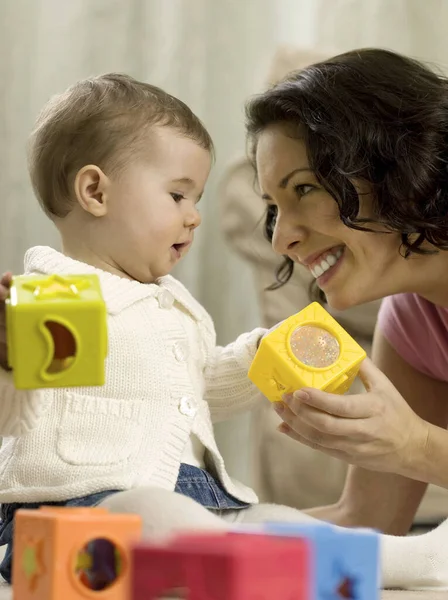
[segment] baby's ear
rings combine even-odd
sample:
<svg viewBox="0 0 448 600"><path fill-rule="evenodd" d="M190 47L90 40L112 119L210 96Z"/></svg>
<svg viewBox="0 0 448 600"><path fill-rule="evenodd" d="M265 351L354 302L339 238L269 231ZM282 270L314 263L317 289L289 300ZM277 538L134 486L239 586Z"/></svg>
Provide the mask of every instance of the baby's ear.
<svg viewBox="0 0 448 600"><path fill-rule="evenodd" d="M94 165L87 165L79 170L75 178L74 187L75 194L78 202L82 208L93 216L98 217L104 216L107 212L107 194L110 184L110 180L98 166Z"/></svg>

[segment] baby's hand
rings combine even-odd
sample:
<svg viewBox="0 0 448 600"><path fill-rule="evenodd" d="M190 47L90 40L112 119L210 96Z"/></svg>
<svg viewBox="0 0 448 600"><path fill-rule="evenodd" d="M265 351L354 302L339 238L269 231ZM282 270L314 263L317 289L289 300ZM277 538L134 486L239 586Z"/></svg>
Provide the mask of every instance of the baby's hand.
<svg viewBox="0 0 448 600"><path fill-rule="evenodd" d="M285 320L282 320L282 321L278 323L272 327L258 340L257 347L258 348L261 342L265 337L271 333L281 325Z"/></svg>
<svg viewBox="0 0 448 600"><path fill-rule="evenodd" d="M279 327L285 322L285 319L279 322L275 325L270 328L263 337L265 337L271 333Z"/></svg>
<svg viewBox="0 0 448 600"><path fill-rule="evenodd" d="M6 334L5 304L5 301L8 297L12 279L12 274L8 272L3 275L0 281L0 366L4 369L8 369L7 347Z"/></svg>

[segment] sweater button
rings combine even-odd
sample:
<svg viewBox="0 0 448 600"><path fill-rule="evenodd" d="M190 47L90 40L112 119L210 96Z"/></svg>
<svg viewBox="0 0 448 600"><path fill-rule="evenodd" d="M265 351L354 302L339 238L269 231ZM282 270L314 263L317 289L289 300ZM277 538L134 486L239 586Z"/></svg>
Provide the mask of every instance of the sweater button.
<svg viewBox="0 0 448 600"><path fill-rule="evenodd" d="M196 414L197 410L195 405L195 401L190 397L186 396L182 397L179 403L179 410L181 414L185 416L192 417Z"/></svg>
<svg viewBox="0 0 448 600"><path fill-rule="evenodd" d="M174 302L174 298L171 293L167 290L164 289L159 292L157 297L160 308L165 309L169 309L173 306Z"/></svg>
<svg viewBox="0 0 448 600"><path fill-rule="evenodd" d="M185 342L176 342L173 347L173 352L174 356L178 362L185 362L187 358L188 354L187 347Z"/></svg>

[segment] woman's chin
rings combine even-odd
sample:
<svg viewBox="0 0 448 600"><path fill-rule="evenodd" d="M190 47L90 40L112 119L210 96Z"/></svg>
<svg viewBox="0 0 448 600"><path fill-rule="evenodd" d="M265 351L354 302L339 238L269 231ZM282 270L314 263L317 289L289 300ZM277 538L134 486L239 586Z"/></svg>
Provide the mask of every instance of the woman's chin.
<svg viewBox="0 0 448 600"><path fill-rule="evenodd" d="M347 293L339 293L335 290L336 291L329 291L325 294L327 303L331 309L338 311L343 311L365 303L370 301L361 299L357 296Z"/></svg>
<svg viewBox="0 0 448 600"><path fill-rule="evenodd" d="M380 296L376 293L363 293L363 291L359 289L354 290L347 288L343 290L329 290L325 292L327 303L332 310L341 311L377 301L385 296ZM371 289L375 289L375 285L374 287Z"/></svg>

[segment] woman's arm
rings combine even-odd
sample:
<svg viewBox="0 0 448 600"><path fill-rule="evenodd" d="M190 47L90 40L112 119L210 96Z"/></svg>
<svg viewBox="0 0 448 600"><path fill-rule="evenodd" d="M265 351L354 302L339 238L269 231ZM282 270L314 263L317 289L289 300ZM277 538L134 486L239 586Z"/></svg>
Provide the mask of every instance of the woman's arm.
<svg viewBox="0 0 448 600"><path fill-rule="evenodd" d="M316 517L349 526L365 526L377 528L385 532L400 535L405 534L409 529L426 488L427 484L417 480L389 473L372 471L356 466L351 466L341 498L337 505L313 509L308 512ZM448 384L431 378L417 371L402 359L377 329L375 334L372 357L375 363L394 385L415 412L426 421L442 428L431 427L428 442L422 449L423 454L420 459L415 459L417 469L426 470L426 479L438 484L436 473L445 472L445 484L448 477L448 435L446 428L448 421Z"/></svg>

